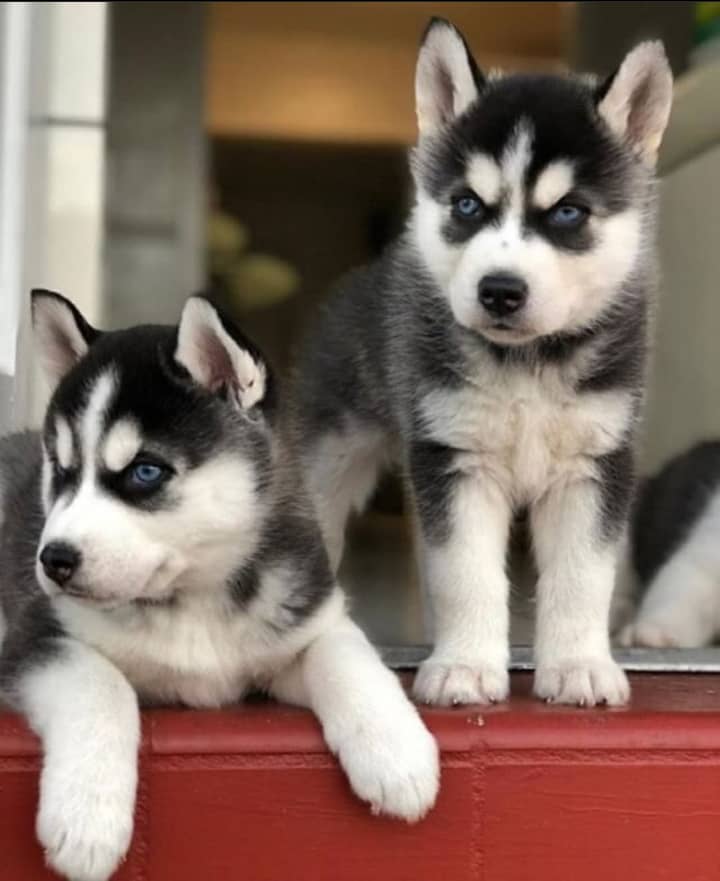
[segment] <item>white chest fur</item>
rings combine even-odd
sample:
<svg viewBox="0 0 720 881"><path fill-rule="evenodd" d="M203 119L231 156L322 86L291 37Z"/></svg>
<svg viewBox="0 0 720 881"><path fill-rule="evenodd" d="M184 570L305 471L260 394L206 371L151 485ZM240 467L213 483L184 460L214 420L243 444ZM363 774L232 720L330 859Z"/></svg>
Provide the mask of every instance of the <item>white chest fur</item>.
<svg viewBox="0 0 720 881"><path fill-rule="evenodd" d="M292 662L296 656L343 608L342 594L336 590L315 614L300 626L285 630L272 626L280 622L268 616L268 596L261 594L244 613L234 609L226 596L214 593L185 597L177 606L127 608L106 612L66 598L56 599L56 609L66 630L76 638L94 647L121 669L145 701L166 703L181 702L191 706L218 706L238 700L251 686L263 687L272 676Z"/></svg>
<svg viewBox="0 0 720 881"><path fill-rule="evenodd" d="M469 473L477 472L498 482L516 504L528 504L539 497L557 480L589 477L595 474L594 458L615 450L629 429L634 405L629 393L621 391L577 394L556 368L545 368L539 372L495 369L489 369L481 381L458 390L432 390L421 400L424 423L432 439L463 452L459 465Z"/></svg>

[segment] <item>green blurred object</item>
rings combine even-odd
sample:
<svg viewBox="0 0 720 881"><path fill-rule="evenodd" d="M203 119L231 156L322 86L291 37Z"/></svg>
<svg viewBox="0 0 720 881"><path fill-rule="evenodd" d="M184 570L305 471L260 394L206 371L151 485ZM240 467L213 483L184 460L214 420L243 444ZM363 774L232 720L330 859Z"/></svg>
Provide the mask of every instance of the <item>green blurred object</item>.
<svg viewBox="0 0 720 881"><path fill-rule="evenodd" d="M235 262L228 274L230 297L236 307L244 310L268 307L288 298L296 292L301 284L298 272L288 263L278 258L268 255L250 253Z"/></svg>
<svg viewBox="0 0 720 881"><path fill-rule="evenodd" d="M209 216L207 231L207 248L210 273L220 283L229 307L238 313L269 307L294 295L300 289L300 277L298 271L288 262L271 255L247 252L250 236L246 227L233 216L219 210L212 210Z"/></svg>
<svg viewBox="0 0 720 881"><path fill-rule="evenodd" d="M720 2L702 2L695 4L695 24L694 28L693 41L696 46L720 36Z"/></svg>
<svg viewBox="0 0 720 881"><path fill-rule="evenodd" d="M249 233L246 228L230 215L217 211L210 214L208 221L208 249L210 270L219 274L228 269L249 244Z"/></svg>

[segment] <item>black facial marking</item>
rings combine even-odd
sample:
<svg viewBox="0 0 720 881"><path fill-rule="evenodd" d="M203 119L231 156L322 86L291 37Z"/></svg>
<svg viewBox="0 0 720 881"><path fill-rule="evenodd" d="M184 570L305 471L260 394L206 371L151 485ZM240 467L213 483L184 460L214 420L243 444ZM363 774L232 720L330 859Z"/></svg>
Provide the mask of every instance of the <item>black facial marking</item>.
<svg viewBox="0 0 720 881"><path fill-rule="evenodd" d="M51 501L55 501L60 495L75 494L79 486L81 476L82 460L78 444L74 441L74 457L72 466L65 468L60 465L57 454L55 426L55 420L48 418L45 423L44 434L44 445L50 470L49 497Z"/></svg>
<svg viewBox="0 0 720 881"><path fill-rule="evenodd" d="M490 225L496 225L500 219L499 205L488 205L479 200L481 206L474 216L463 216L458 209L458 202L473 193L465 188L452 195L448 210L448 218L442 228L442 235L449 244L461 244L469 240L484 228Z"/></svg>
<svg viewBox="0 0 720 881"><path fill-rule="evenodd" d="M178 504L171 472L174 460L180 461L189 471L227 450L246 456L255 467L259 488L267 484L270 461L270 417L258 407L251 413L239 412L233 403L197 385L174 359L177 340L177 328L148 325L101 334L78 366L61 381L50 404L44 430L52 447L55 415L60 412L71 427L80 418L93 387L100 375L112 369L116 377L116 389L102 418L101 431L103 435L118 421L129 419L137 425L140 435L150 448L163 451L163 465L169 466L168 479L151 492L133 486L127 469L120 474L109 472L97 461L101 487L125 502L146 510L168 509ZM53 492L66 491L68 480L77 481L77 474L55 478Z"/></svg>
<svg viewBox="0 0 720 881"><path fill-rule="evenodd" d="M592 216L603 218L628 208L636 194L639 180L635 158L608 134L597 113L593 89L578 80L560 77L516 75L489 82L480 99L446 131L422 143L413 154L413 162L421 185L435 200L447 206L447 217L441 228L442 237L450 244L464 244L489 224L501 222L508 208L507 194L503 193L498 204L486 207L479 217L462 219L453 208L453 198L467 186L465 176L470 158L479 153L488 155L499 162L523 125L530 136L530 159L524 182L523 234L541 236L558 250L577 254L589 251L595 244ZM585 214L584 222L576 227L563 227L552 222L552 209L540 210L531 204L531 194L540 175L553 162L560 160L573 165L574 191L565 195L565 201L578 204Z"/></svg>
<svg viewBox="0 0 720 881"><path fill-rule="evenodd" d="M49 495L51 500L55 500L62 496L72 496L76 493L79 486L81 474L79 468L75 467L66 469L61 468L57 462L53 462L51 466L52 470L51 472L50 491Z"/></svg>
<svg viewBox="0 0 720 881"><path fill-rule="evenodd" d="M534 207L530 204L526 204L524 222L526 231L530 231L544 238L557 249L574 253L580 253L590 250L595 243L595 239L591 231L589 219L590 214L589 209L582 223L574 227L564 227L553 224L550 218L550 210L541 210ZM567 198L568 203L574 202L571 193Z"/></svg>
<svg viewBox="0 0 720 881"><path fill-rule="evenodd" d="M73 461L71 467L63 468L59 462L57 452L57 440L56 419L48 412L43 429L43 442L50 469L49 497L52 502L61 495L68 494L74 494L79 486L82 464L79 445L76 433L72 425L67 425L73 437Z"/></svg>
<svg viewBox="0 0 720 881"><path fill-rule="evenodd" d="M175 476L175 470L172 465L149 453L140 452L125 468L118 472L102 469L100 480L104 489L128 505L147 511L169 510L180 504L180 498L173 490L172 481ZM152 465L160 470L160 478L150 485L140 483L135 476L136 469L143 465Z"/></svg>
<svg viewBox="0 0 720 881"><path fill-rule="evenodd" d="M529 192L541 172L552 162L561 159L573 163L575 183L592 199L598 210L606 214L618 213L628 207L632 198L636 159L608 134L597 113L593 88L577 79L544 75L512 75L488 82L479 100L446 131L420 145L413 155L413 163L423 189L438 201L443 201L447 193L463 184L468 160L474 153L486 153L499 162L523 120L531 136L531 156L525 183Z"/></svg>

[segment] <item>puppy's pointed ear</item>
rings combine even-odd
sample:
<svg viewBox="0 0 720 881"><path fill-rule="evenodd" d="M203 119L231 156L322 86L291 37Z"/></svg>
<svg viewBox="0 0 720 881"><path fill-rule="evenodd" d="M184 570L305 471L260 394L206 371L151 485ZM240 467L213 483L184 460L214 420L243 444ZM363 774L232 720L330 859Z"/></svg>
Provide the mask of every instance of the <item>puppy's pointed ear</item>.
<svg viewBox="0 0 720 881"><path fill-rule="evenodd" d="M263 401L268 391L268 369L257 349L236 330L224 322L215 307L203 297L193 295L186 303L180 320L175 360L188 371L193 380L211 392L227 392L242 410L247 410Z"/></svg>
<svg viewBox="0 0 720 881"><path fill-rule="evenodd" d="M484 79L463 37L455 27L444 19L432 18L422 39L416 70L415 84L417 117L420 136L429 135L446 125L466 110L477 98L484 83Z"/></svg>
<svg viewBox="0 0 720 881"><path fill-rule="evenodd" d="M88 323L76 307L68 300L59 294L46 290L36 289L31 292L31 308L33 329L43 369L52 387L56 385L69 370L85 355L92 343L102 334Z"/></svg>
<svg viewBox="0 0 720 881"><path fill-rule="evenodd" d="M598 112L617 137L625 141L642 160L653 167L656 162L658 150L669 118L672 100L673 76L661 41L648 41L638 45L626 56L617 72L605 82L598 92Z"/></svg>

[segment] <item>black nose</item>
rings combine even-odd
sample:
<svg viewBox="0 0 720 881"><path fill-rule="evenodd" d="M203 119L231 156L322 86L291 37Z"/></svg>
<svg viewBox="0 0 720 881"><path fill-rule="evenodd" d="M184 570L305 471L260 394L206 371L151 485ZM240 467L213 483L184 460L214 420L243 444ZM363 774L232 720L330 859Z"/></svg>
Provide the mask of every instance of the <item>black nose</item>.
<svg viewBox="0 0 720 881"><path fill-rule="evenodd" d="M47 577L61 586L67 582L78 568L81 561L81 553L65 542L51 542L44 547L40 554L40 561Z"/></svg>
<svg viewBox="0 0 720 881"><path fill-rule="evenodd" d="M507 274L494 274L483 277L480 282L478 291L479 299L484 308L492 315L499 318L512 314L522 307L527 299L528 287L525 281L518 276Z"/></svg>

